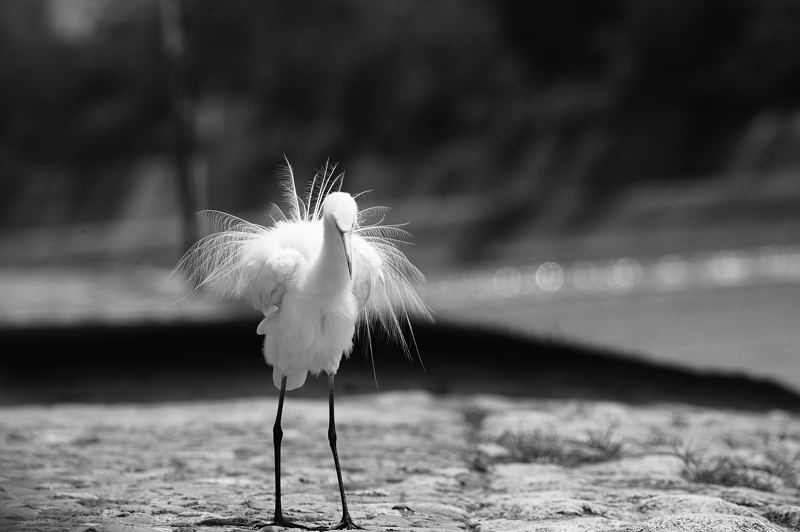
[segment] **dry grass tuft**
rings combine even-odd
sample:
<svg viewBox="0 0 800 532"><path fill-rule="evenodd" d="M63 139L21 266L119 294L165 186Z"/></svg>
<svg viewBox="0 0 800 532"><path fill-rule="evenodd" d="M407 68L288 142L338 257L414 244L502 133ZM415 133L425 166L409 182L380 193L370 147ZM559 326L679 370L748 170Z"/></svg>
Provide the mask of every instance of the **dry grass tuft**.
<svg viewBox="0 0 800 532"><path fill-rule="evenodd" d="M497 442L509 451L509 460L516 462L527 462L552 463L572 467L590 463L597 463L621 458L623 445L616 435L616 426L610 426L606 429L588 432L586 439L578 441L564 438L551 431L535 431L519 433L505 433Z"/></svg>
<svg viewBox="0 0 800 532"><path fill-rule="evenodd" d="M714 484L729 487L734 486L747 487L763 491L773 492L781 487L779 478L770 471L769 467L755 468L737 456L717 456L709 457L687 448L675 450L673 454L682 460L683 464L681 474L688 482L707 484Z"/></svg>
<svg viewBox="0 0 800 532"><path fill-rule="evenodd" d="M463 409L463 413L465 422L471 431L480 431L484 421L490 412L488 409L474 405L469 405Z"/></svg>

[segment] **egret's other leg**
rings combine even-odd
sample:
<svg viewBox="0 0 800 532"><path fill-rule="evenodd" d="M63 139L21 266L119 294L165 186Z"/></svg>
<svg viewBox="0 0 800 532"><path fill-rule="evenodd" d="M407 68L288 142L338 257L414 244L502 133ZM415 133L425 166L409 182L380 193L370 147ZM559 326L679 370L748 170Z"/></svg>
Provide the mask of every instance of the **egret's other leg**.
<svg viewBox="0 0 800 532"><path fill-rule="evenodd" d="M328 436L330 445L333 455L341 498L343 515L340 523L333 529L361 529L352 520L349 513L343 483L339 459L336 445L337 437L335 427L334 402L334 376L329 374L329 423Z"/></svg>
<svg viewBox="0 0 800 532"><path fill-rule="evenodd" d="M273 436L275 467L275 502L274 525L289 528L308 528L304 526L285 520L282 514L281 501L281 444L283 433L281 427L281 420L285 393L286 389L287 378L285 375L282 379L277 412L275 422L273 428Z"/></svg>

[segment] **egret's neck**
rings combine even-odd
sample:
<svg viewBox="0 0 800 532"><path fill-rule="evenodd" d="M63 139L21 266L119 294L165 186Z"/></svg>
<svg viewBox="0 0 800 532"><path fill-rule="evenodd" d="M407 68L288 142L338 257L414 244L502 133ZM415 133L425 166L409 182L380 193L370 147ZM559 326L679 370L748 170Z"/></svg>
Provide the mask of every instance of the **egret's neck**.
<svg viewBox="0 0 800 532"><path fill-rule="evenodd" d="M351 281L344 245L341 234L334 221L323 218L323 242L319 255L312 265L309 274L307 287L315 293L337 293L349 288Z"/></svg>

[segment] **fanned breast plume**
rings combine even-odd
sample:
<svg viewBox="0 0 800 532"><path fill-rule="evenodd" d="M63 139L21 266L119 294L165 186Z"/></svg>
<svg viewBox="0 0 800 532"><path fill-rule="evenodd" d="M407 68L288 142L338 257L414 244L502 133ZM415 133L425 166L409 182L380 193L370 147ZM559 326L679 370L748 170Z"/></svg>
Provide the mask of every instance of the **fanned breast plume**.
<svg viewBox="0 0 800 532"><path fill-rule="evenodd" d="M274 306L290 281L297 265L313 259L322 239L322 206L326 196L332 192L341 190L344 174L336 172L336 166L327 164L313 177L304 199L298 194L291 165L287 162L280 181L285 207L272 204L268 213L268 225L259 225L220 211L206 210L198 214L210 233L190 248L175 269L184 273L194 290L203 289L223 298L250 301L255 307L268 312L266 306ZM351 237L353 264L352 278L353 290L359 306L358 324L369 340L373 323L381 326L390 337L398 341L409 356L410 350L402 331L407 328L410 332L411 318L432 320L430 312L415 290L415 285L423 280L420 270L410 262L399 247L408 243L411 236L400 224L384 224L388 207L369 207L359 211ZM266 270L262 266L279 255L285 257L287 251L295 254L296 259Z"/></svg>

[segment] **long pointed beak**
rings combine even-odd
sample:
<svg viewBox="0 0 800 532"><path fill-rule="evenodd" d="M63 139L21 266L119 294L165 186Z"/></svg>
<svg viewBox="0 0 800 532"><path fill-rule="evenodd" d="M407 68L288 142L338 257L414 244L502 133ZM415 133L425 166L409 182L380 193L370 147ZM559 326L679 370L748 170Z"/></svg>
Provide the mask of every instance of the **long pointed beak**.
<svg viewBox="0 0 800 532"><path fill-rule="evenodd" d="M339 231L342 239L347 265L350 278L352 279L352 256L351 231Z"/></svg>

